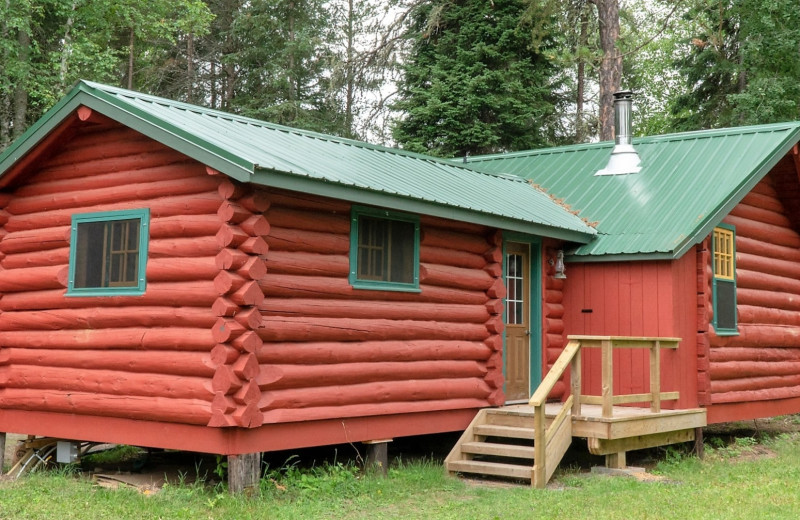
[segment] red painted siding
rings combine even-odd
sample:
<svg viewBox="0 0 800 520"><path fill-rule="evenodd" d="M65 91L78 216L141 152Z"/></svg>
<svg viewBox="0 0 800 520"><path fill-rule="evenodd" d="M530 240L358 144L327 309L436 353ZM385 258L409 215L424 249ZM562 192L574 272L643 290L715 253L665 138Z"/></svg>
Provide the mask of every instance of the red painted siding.
<svg viewBox="0 0 800 520"><path fill-rule="evenodd" d="M653 336L681 337L682 341L677 351L663 351L662 356L662 390L667 391L679 390L682 394L679 401L665 404L680 407L696 406L696 312L696 259L691 253L676 261L589 263L567 263L568 278L564 288L565 334L588 335ZM646 351L619 351L614 354L615 378L615 393L640 393L649 391L649 359ZM601 391L600 351L586 350L583 355L583 378L585 392L598 395Z"/></svg>
<svg viewBox="0 0 800 520"><path fill-rule="evenodd" d="M797 413L800 409L797 404L800 393L800 283L800 237L798 231L797 209L800 198L797 172L791 159L786 157L731 212L724 222L736 226L738 331L737 336L717 336L711 327L706 335L709 346L708 382L711 407L708 418L715 422L766 416L776 414ZM704 256L705 280L704 306L706 315L712 318L711 262Z"/></svg>

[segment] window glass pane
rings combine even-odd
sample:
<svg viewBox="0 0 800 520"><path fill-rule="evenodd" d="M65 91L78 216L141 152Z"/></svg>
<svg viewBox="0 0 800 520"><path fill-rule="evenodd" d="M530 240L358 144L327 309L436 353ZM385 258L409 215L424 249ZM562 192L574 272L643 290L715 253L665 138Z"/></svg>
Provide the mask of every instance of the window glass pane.
<svg viewBox="0 0 800 520"><path fill-rule="evenodd" d="M105 250L105 222L88 222L79 224L77 228L75 278L75 287L97 288L103 287L104 273L104 259L103 255Z"/></svg>
<svg viewBox="0 0 800 520"><path fill-rule="evenodd" d="M390 221L390 237L391 241L388 254L390 266L389 273L389 281L403 283L413 283L414 265L414 245L415 227L413 223L401 221Z"/></svg>
<svg viewBox="0 0 800 520"><path fill-rule="evenodd" d="M78 223L77 228L75 251L74 279L73 288L84 288L132 287L138 286L139 230L142 219L102 220Z"/></svg>
<svg viewBox="0 0 800 520"><path fill-rule="evenodd" d="M506 283L508 292L506 300L506 319L508 324L525 324L524 315L525 310L524 293L523 255L518 254L508 254L506 258Z"/></svg>
<svg viewBox="0 0 800 520"><path fill-rule="evenodd" d="M358 224L357 279L414 284L416 235L415 224L411 222L373 217L361 215L358 219Z"/></svg>

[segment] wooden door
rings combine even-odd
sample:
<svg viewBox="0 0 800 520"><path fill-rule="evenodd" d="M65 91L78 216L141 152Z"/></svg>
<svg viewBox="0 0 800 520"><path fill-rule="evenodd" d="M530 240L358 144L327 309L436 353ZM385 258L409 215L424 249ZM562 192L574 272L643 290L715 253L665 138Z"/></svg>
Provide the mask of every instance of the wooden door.
<svg viewBox="0 0 800 520"><path fill-rule="evenodd" d="M530 272L530 245L521 243L509 243L506 247L506 281L507 293L505 313L506 317L506 381L505 392L507 401L526 400L530 398L531 345Z"/></svg>

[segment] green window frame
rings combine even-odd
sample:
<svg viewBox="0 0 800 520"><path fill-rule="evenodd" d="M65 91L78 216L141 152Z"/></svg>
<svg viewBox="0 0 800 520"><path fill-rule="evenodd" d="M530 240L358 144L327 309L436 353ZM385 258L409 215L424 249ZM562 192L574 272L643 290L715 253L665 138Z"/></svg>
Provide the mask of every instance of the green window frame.
<svg viewBox="0 0 800 520"><path fill-rule="evenodd" d="M145 293L146 283L145 276L149 238L149 209L130 210L76 214L72 216L70 242L69 272L67 296L106 296L139 295Z"/></svg>
<svg viewBox="0 0 800 520"><path fill-rule="evenodd" d="M351 216L349 283L355 288L364 289L415 292L419 292L419 252L420 230L419 217L388 210L353 206Z"/></svg>
<svg viewBox="0 0 800 520"><path fill-rule="evenodd" d="M735 242L736 235L734 226L726 224L720 224L712 231L711 242L711 257L713 277L713 318L712 323L717 335L724 336L738 335L736 280L736 251Z"/></svg>

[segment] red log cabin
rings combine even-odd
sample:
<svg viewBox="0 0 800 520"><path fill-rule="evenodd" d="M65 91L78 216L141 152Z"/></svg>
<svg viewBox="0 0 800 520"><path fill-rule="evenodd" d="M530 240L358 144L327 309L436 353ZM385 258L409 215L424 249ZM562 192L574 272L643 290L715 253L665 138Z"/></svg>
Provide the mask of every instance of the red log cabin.
<svg viewBox="0 0 800 520"><path fill-rule="evenodd" d="M524 403L510 413L533 418L524 404L559 399L571 405L574 419L601 394L609 431L577 425L564 435L596 438L589 448L624 467L624 450L687 440L666 430L688 431L715 422L800 412L800 197L799 124L791 123L652 137L619 144L602 143L474 158L463 164L284 127L99 84L82 82L0 156L0 432L238 455L345 442L370 441L464 429L486 408ZM669 426L641 426L634 434L647 442L615 444L607 370L619 403L652 402L651 410L675 409ZM575 365L575 349L618 341L625 346L656 345L648 350L586 351ZM555 467L548 461L546 474L496 471L486 464L476 472L517 475L542 486ZM612 165L618 149L637 158L630 172ZM496 428L479 438L507 435ZM695 418L681 419L690 410L703 412Z"/></svg>

